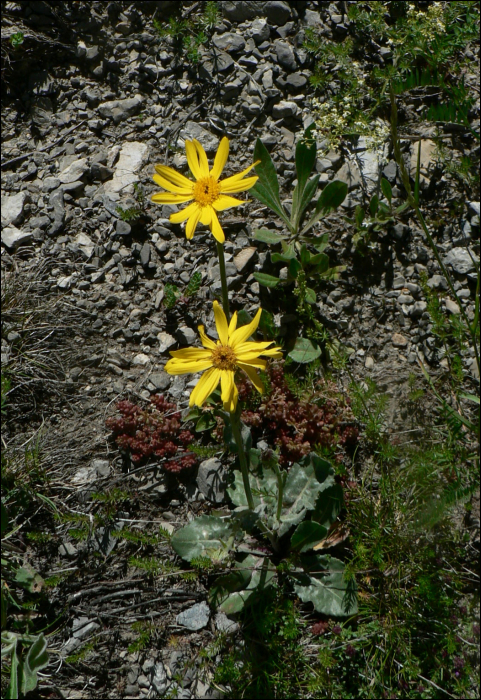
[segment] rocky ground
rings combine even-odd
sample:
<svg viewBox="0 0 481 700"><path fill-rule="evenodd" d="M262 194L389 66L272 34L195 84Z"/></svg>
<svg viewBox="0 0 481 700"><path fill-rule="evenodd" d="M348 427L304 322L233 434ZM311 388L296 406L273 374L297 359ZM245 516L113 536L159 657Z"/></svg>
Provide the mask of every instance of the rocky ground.
<svg viewBox="0 0 481 700"><path fill-rule="evenodd" d="M165 392L184 409L197 378L167 375L163 370L171 349L196 343L199 321L215 336L211 301L221 289L213 236L200 226L192 242L168 218L175 207L152 205L154 164L166 164L186 172L185 139L198 138L211 159L223 134L231 140L226 176L250 165L256 139L260 136L276 163L284 197L290 197L294 177L294 145L302 129L312 121L309 80L314 66L302 43L306 27L318 27L326 38L346 31L345 2L223 2L211 44L200 47L201 61L196 65L177 55L171 41L160 38L152 20L165 18L178 2L3 3L2 44L16 31L25 34L21 50L2 49L5 98L2 117L2 274L11 294L33 314L21 324L8 314L2 326L2 367L31 357L44 366L38 376L26 376L14 393L16 410L4 439L14 447L40 435L51 497L67 513L93 516L98 506L91 493L128 485L136 494L116 514L115 528L127 524L141 532L160 525L171 531L219 499L201 478L176 482L154 469L128 473L104 426L118 398L148 399L155 392ZM178 697L220 697L220 691L210 686L198 656L219 630L235 635L236 624L209 611L202 582L170 581L168 572L152 577L131 570L122 556L111 557L112 548L124 548L104 527L79 542L68 537L68 523L60 523L48 559L37 560L26 539L24 545L44 578L68 573L65 583L54 591L52 604L66 621L53 638L54 660L40 683L56 697L158 697L178 686ZM372 378L390 397L390 429L401 436L416 427L402 409L410 373L420 376L419 362L436 374L446 361L437 347L420 282L424 272L430 287L443 292L443 303L450 314L459 313L418 224L409 214L363 255L352 246L352 232L344 217L370 196L382 171L399 197L400 184L391 154L369 151L363 139L319 155L316 167L322 184L336 178L347 182L350 194L339 210L321 223L330 233L330 262L347 266L339 281L324 285L317 308L320 321L352 352L349 368L357 379ZM433 131L421 125L403 138L403 149L414 168L418 141L422 141L421 182L427 219L432 211L444 218L437 230L437 243L456 280L456 288L469 318L473 318L476 277L473 259L479 257L479 195L457 207L456 182L447 177L434 158ZM266 245L252 241L254 228L280 226L265 207L254 200L222 216L231 307L254 312L260 305L272 311L284 335L295 321L272 292L258 286L253 271L273 272ZM170 312L162 301L167 282L183 290L196 270L204 281L197 295ZM479 148L468 132L445 126L445 143L450 149L478 160ZM144 623L153 642L144 652L127 651L136 634L133 623ZM64 660L95 636L95 645L87 659L73 666ZM474 389L479 386L472 350L461 359ZM473 71L467 77L479 97L478 55L473 55ZM140 216L127 222L119 211L140 207ZM201 3L184 2L183 15L197 12ZM174 559L168 545L155 549L168 562Z"/></svg>

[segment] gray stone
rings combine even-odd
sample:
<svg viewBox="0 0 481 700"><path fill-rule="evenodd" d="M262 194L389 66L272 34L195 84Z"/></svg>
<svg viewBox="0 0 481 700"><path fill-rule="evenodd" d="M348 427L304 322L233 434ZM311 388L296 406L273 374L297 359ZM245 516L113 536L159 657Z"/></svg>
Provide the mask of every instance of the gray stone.
<svg viewBox="0 0 481 700"><path fill-rule="evenodd" d="M435 274L428 280L427 284L431 289L444 290L448 289L448 285L445 279L442 275Z"/></svg>
<svg viewBox="0 0 481 700"><path fill-rule="evenodd" d="M200 464L197 479L197 485L200 491L213 503L221 503L225 497L225 492L227 485L228 470L222 464L220 460L214 457L204 461Z"/></svg>
<svg viewBox="0 0 481 700"><path fill-rule="evenodd" d="M58 552L60 557L70 558L74 558L77 556L78 552L77 548L73 544L69 542L65 542L60 545Z"/></svg>
<svg viewBox="0 0 481 700"><path fill-rule="evenodd" d="M160 661L155 664L152 668L151 673L151 679L150 683L158 696L163 696L167 689L169 682L164 664Z"/></svg>
<svg viewBox="0 0 481 700"><path fill-rule="evenodd" d="M365 360L365 361L364 365L366 369L371 369L374 367L375 363L374 358L370 356L367 356Z"/></svg>
<svg viewBox="0 0 481 700"><path fill-rule="evenodd" d="M101 115L106 118L112 118L116 124L138 113L140 110L142 103L142 97L139 95L135 95L134 97L121 100L106 101L98 106L98 110Z"/></svg>
<svg viewBox="0 0 481 700"><path fill-rule="evenodd" d="M81 616L81 617L74 619L72 632L74 637L77 639L84 639L101 626L94 620L89 620L89 618L85 616Z"/></svg>
<svg viewBox="0 0 481 700"><path fill-rule="evenodd" d="M289 71L296 71L297 67L297 64L293 48L290 44L281 40L277 40L274 42L274 46L279 64L284 68Z"/></svg>
<svg viewBox="0 0 481 700"><path fill-rule="evenodd" d="M322 22L321 17L319 12L310 9L306 9L304 15L304 21L307 26L312 27L318 27L322 26Z"/></svg>
<svg viewBox="0 0 481 700"><path fill-rule="evenodd" d="M398 223L393 227L392 232L395 238L400 241L406 239L409 233L409 226L406 225L401 223Z"/></svg>
<svg viewBox="0 0 481 700"><path fill-rule="evenodd" d="M277 104L273 106L272 111L272 115L274 119L287 118L292 117L296 117L299 113L299 107L295 102L282 100Z"/></svg>
<svg viewBox="0 0 481 700"><path fill-rule="evenodd" d="M216 47L221 50L225 51L229 53L240 53L245 47L245 40L239 34L226 32L220 35L214 35L213 42Z"/></svg>
<svg viewBox="0 0 481 700"><path fill-rule="evenodd" d="M29 194L25 190L14 195L6 196L1 196L1 222L2 226L7 226L10 224L16 225L21 222L23 215L24 204L29 200Z"/></svg>
<svg viewBox="0 0 481 700"><path fill-rule="evenodd" d="M84 158L82 159L76 160L71 163L66 167L62 171L58 176L58 178L62 184L71 183L75 182L81 179L88 169L87 160L88 159Z"/></svg>
<svg viewBox="0 0 481 700"><path fill-rule="evenodd" d="M393 289L396 290L404 288L406 283L405 278L401 276L396 276L393 281Z"/></svg>
<svg viewBox="0 0 481 700"><path fill-rule="evenodd" d="M341 168L336 175L336 179L346 183L349 191L354 189L360 186L362 180L360 170L355 162L347 161Z"/></svg>
<svg viewBox="0 0 481 700"><path fill-rule="evenodd" d="M192 346L197 341L198 336L194 330L186 326L182 326L177 329L176 334L177 339L181 345L185 345Z"/></svg>
<svg viewBox="0 0 481 700"><path fill-rule="evenodd" d="M137 182L139 178L138 173L144 163L147 159L150 148L146 143L132 141L125 143L120 151L119 158L115 168L114 176L111 180L107 181L103 187L105 192L122 192L123 195L133 191L133 183Z"/></svg>
<svg viewBox="0 0 481 700"><path fill-rule="evenodd" d="M480 202L476 202L474 201L468 203L468 210L471 215L475 215L480 216Z"/></svg>
<svg viewBox="0 0 481 700"><path fill-rule="evenodd" d="M33 232L26 232L19 229L14 226L8 226L3 228L1 232L1 240L3 244L9 248L15 248L20 245L23 245L31 243L33 239Z"/></svg>
<svg viewBox="0 0 481 700"><path fill-rule="evenodd" d="M131 233L131 227L129 223L120 219L118 219L116 223L116 235L121 236L129 236Z"/></svg>
<svg viewBox="0 0 481 700"><path fill-rule="evenodd" d="M307 83L307 77L297 72L291 74L287 76L286 81L286 87L287 91L291 94L297 94L302 91L305 87Z"/></svg>
<svg viewBox="0 0 481 700"><path fill-rule="evenodd" d="M149 265L151 254L151 250L150 245L146 242L145 242L142 247L140 253L140 261L142 266L145 267Z"/></svg>
<svg viewBox="0 0 481 700"><path fill-rule="evenodd" d="M91 239L84 232L78 233L73 242L81 251L84 255L86 259L90 258L93 252L95 245Z"/></svg>
<svg viewBox="0 0 481 700"><path fill-rule="evenodd" d="M218 612L215 616L214 620L217 630L226 634L227 635L232 635L236 633L239 629L239 624L236 622L230 619L222 612Z"/></svg>
<svg viewBox="0 0 481 700"><path fill-rule="evenodd" d="M64 194L63 190L60 188L50 193L49 203L53 208L54 220L48 232L50 235L54 235L62 230L64 223L65 215Z"/></svg>
<svg viewBox="0 0 481 700"><path fill-rule="evenodd" d="M93 181L98 181L102 182L111 178L114 174L114 170L101 163L93 163L90 168L90 176Z"/></svg>
<svg viewBox="0 0 481 700"><path fill-rule="evenodd" d="M288 2L284 2L279 0L270 0L265 2L262 14L266 16L269 23L275 26L281 27L287 23L291 16L291 10ZM246 3L252 5L253 3Z"/></svg>
<svg viewBox="0 0 481 700"><path fill-rule="evenodd" d="M253 264L258 257L258 252L256 247L246 247L237 254L234 259L234 264L238 272L242 274Z"/></svg>
<svg viewBox="0 0 481 700"><path fill-rule="evenodd" d="M424 301L416 301L411 307L409 311L409 316L413 318L417 318L421 317L424 312L426 311L427 307L427 303Z"/></svg>
<svg viewBox="0 0 481 700"><path fill-rule="evenodd" d="M269 26L265 18L257 18L252 22L250 31L253 39L256 45L258 45L264 42L269 40L270 36L270 31Z"/></svg>
<svg viewBox="0 0 481 700"><path fill-rule="evenodd" d="M391 337L392 343L395 347L404 348L407 346L409 341L401 334L397 333L393 333L392 338Z"/></svg>
<svg viewBox="0 0 481 700"><path fill-rule="evenodd" d="M457 303L450 299L445 299L445 304L447 311L451 314L455 315L460 313L460 309Z"/></svg>
<svg viewBox="0 0 481 700"><path fill-rule="evenodd" d="M139 354L135 355L132 361L132 364L136 366L140 366L144 367L149 364L151 360L150 360L149 356L144 353L137 353Z"/></svg>
<svg viewBox="0 0 481 700"><path fill-rule="evenodd" d="M152 374L148 376L149 381L153 384L156 389L161 390L166 390L170 386L171 380L171 376L165 372L157 372Z"/></svg>
<svg viewBox="0 0 481 700"><path fill-rule="evenodd" d="M398 298L398 302L401 304L411 304L415 301L414 300L412 296L408 294L401 294Z"/></svg>
<svg viewBox="0 0 481 700"><path fill-rule="evenodd" d="M43 180L42 187L42 192L51 192L52 190L56 190L61 185L60 181L58 177L47 177Z"/></svg>
<svg viewBox="0 0 481 700"><path fill-rule="evenodd" d="M219 52L214 56L212 52L208 52L205 57L199 65L199 73L202 78L210 80L214 80L219 72L222 73L229 71L234 64L233 58L227 52Z"/></svg>
<svg viewBox="0 0 481 700"><path fill-rule="evenodd" d="M198 140L206 151L216 151L219 143L219 139L201 126L196 122L192 121L188 121L185 126L180 132L180 137L177 142L177 145L182 148L185 148L185 140L190 140L194 139Z"/></svg>
<svg viewBox="0 0 481 700"><path fill-rule="evenodd" d="M455 272L461 275L467 274L475 269L475 265L472 258L477 259L473 252L470 253L469 249L457 247L450 250L445 257L443 262L447 265L450 265Z"/></svg>
<svg viewBox="0 0 481 700"><path fill-rule="evenodd" d="M157 336L159 340L159 344L158 353L164 353L175 345L177 341L173 336L165 332L160 332Z"/></svg>
<svg viewBox="0 0 481 700"><path fill-rule="evenodd" d="M192 631L197 631L207 626L210 618L210 609L206 602L202 602L197 604L177 615L176 620L177 624L187 628Z"/></svg>
<svg viewBox="0 0 481 700"><path fill-rule="evenodd" d="M263 15L265 3L260 1L253 1L249 2L245 1L224 1L221 6L223 15L229 20L233 22L243 22L246 20L252 19L258 15Z"/></svg>

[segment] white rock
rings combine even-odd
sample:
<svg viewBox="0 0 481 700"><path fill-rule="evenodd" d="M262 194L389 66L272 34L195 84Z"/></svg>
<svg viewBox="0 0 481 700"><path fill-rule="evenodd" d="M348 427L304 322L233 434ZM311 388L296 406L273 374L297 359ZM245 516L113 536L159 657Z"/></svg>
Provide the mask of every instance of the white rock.
<svg viewBox="0 0 481 700"><path fill-rule="evenodd" d="M15 248L20 245L29 243L33 240L32 232L28 232L22 231L14 226L8 226L3 229L1 233L1 240L4 245L10 248Z"/></svg>
<svg viewBox="0 0 481 700"><path fill-rule="evenodd" d="M145 366L150 363L150 359L149 356L143 353L140 353L133 357L132 364L134 365L141 366Z"/></svg>
<svg viewBox="0 0 481 700"><path fill-rule="evenodd" d="M72 183L80 180L85 173L88 169L87 159L83 158L73 162L62 171L58 176L58 178L62 184Z"/></svg>
<svg viewBox="0 0 481 700"><path fill-rule="evenodd" d="M127 142L121 149L113 178L104 185L104 192L118 192L122 191L123 194L129 193L133 191L133 183L138 181L138 172L141 168L147 156L149 148L147 144L136 142Z"/></svg>
<svg viewBox="0 0 481 700"><path fill-rule="evenodd" d="M7 226L10 224L18 224L21 220L23 213L23 209L25 204L28 199L28 192L23 191L11 196L1 196L1 220L2 226Z"/></svg>
<svg viewBox="0 0 481 700"><path fill-rule="evenodd" d="M82 232L81 232L74 238L74 243L80 248L88 259L91 255L95 246L95 245L88 235Z"/></svg>

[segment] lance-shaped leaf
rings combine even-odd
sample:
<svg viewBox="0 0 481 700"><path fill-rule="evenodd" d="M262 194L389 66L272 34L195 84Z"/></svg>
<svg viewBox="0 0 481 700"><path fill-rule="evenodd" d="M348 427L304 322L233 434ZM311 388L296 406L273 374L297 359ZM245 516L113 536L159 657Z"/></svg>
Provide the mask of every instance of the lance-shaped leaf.
<svg viewBox="0 0 481 700"><path fill-rule="evenodd" d="M344 575L344 565L342 561L327 555L302 555L301 560L304 569L303 573L294 573L290 575L294 578L294 588L297 594L303 602L311 602L317 612L327 616L346 617L357 613L357 588L354 579L345 580Z"/></svg>
<svg viewBox="0 0 481 700"><path fill-rule="evenodd" d="M213 516L204 515L196 519L176 532L171 539L171 543L176 553L184 559L190 562L194 557L215 555L216 560L226 557L234 542L234 528L232 523Z"/></svg>
<svg viewBox="0 0 481 700"><path fill-rule="evenodd" d="M327 254L323 253L319 253L311 257L310 261L310 265L315 268L315 273L319 275L325 273L329 268L329 258Z"/></svg>
<svg viewBox="0 0 481 700"><path fill-rule="evenodd" d="M327 185L322 192L316 204L315 210L313 215L301 233L307 232L322 216L326 215L339 206L344 200L347 195L348 189L346 183L336 180Z"/></svg>
<svg viewBox="0 0 481 700"><path fill-rule="evenodd" d="M259 179L250 190L250 194L252 195L279 215L290 228L290 222L282 206L279 195L279 185L277 176L273 162L266 148L258 137L254 151L254 161L261 161L254 167Z"/></svg>
<svg viewBox="0 0 481 700"><path fill-rule="evenodd" d="M291 527L303 520L307 512L314 509L319 493L326 488L334 481L334 477L324 473L316 467L315 457L311 459L304 459L302 465L297 463L292 466L288 474L284 488L282 507L278 536L282 537ZM318 471L321 476L318 480Z"/></svg>
<svg viewBox="0 0 481 700"><path fill-rule="evenodd" d="M279 243L284 240L284 237L280 234L274 231L266 229L256 229L253 236L254 240L262 242L273 245Z"/></svg>
<svg viewBox="0 0 481 700"><path fill-rule="evenodd" d="M315 191L319 179L319 175L315 176L306 187L306 183L314 165L316 158L316 142L312 135L312 131L315 125L311 124L305 131L303 136L297 141L295 158L297 175L297 184L294 190L293 195L291 215L291 222L295 231L296 231L303 212L307 205L311 200Z"/></svg>
<svg viewBox="0 0 481 700"><path fill-rule="evenodd" d="M314 196L318 186L320 175L315 175L312 179L308 181L300 198L296 203L293 195L293 203L291 215L291 220L294 231L297 232L301 220L304 212L312 200Z"/></svg>
<svg viewBox="0 0 481 700"><path fill-rule="evenodd" d="M304 338L298 338L292 351L288 353L288 356L299 363L309 363L318 358L321 354L321 350L313 344L311 340Z"/></svg>
<svg viewBox="0 0 481 700"><path fill-rule="evenodd" d="M268 274L255 272L254 271L253 275L256 281L260 284L269 288L274 288L280 283L280 279Z"/></svg>
<svg viewBox="0 0 481 700"><path fill-rule="evenodd" d="M387 179L385 178L381 178L381 189L383 193L387 200L391 203L393 194L391 185Z"/></svg>
<svg viewBox="0 0 481 700"><path fill-rule="evenodd" d="M334 523L342 509L343 503L343 489L339 484L335 483L320 493L316 505L315 511L312 513L311 518L323 526L327 529Z"/></svg>
<svg viewBox="0 0 481 700"><path fill-rule="evenodd" d="M227 615L240 612L251 596L255 593L275 584L276 568L268 558L248 554L243 556L241 560L236 562L234 570L225 576L218 578L210 593L210 602Z"/></svg>

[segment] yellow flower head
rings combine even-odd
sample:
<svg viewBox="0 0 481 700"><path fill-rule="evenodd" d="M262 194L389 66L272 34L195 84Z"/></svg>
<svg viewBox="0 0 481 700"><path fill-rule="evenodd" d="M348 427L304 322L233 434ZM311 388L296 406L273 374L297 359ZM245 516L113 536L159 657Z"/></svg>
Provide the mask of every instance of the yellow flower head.
<svg viewBox="0 0 481 700"><path fill-rule="evenodd" d="M248 338L254 333L258 326L262 310L260 308L252 322L237 329L237 312L235 312L229 324L222 308L215 300L213 306L219 340L215 342L206 336L203 325L198 327L203 348L187 348L170 352L173 358L167 362L165 369L169 374L178 375L206 370L191 393L189 405L201 406L221 381L221 397L226 411L234 412L237 406L238 392L234 379L236 369L242 369L259 392L263 394L263 386L255 368L265 369L266 361L260 355L275 358L283 357L279 347L268 348L273 342L248 342Z"/></svg>
<svg viewBox="0 0 481 700"><path fill-rule="evenodd" d="M197 182L193 182L168 166L155 165L157 174L153 176L153 180L167 191L153 195L151 201L162 204L180 204L194 200L185 209L170 215L171 223L180 223L186 220L186 237L191 240L199 222L210 227L211 232L219 243L224 243L225 237L217 216L217 212L246 203L229 195L250 189L257 182L257 176L242 179L257 163L253 164L241 172L221 181L219 179L228 157L229 149L229 139L223 136L216 154L213 167L210 171L206 154L201 144L195 139L185 142L188 165Z"/></svg>

